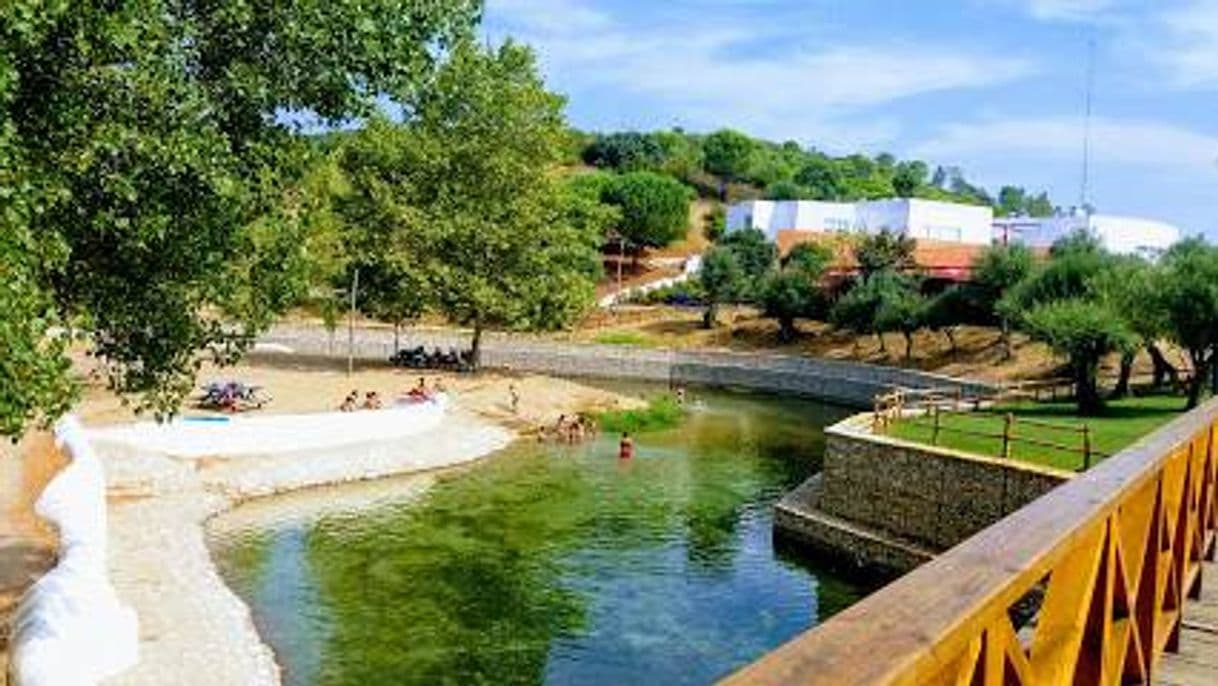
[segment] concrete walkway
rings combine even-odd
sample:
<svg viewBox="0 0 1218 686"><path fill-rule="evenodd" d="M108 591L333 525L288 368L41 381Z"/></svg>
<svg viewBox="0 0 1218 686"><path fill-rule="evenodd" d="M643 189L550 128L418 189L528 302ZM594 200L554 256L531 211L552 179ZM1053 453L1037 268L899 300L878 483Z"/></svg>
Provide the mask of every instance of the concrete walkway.
<svg viewBox="0 0 1218 686"><path fill-rule="evenodd" d="M1218 683L1218 562L1205 562L1202 574L1202 592L1199 600L1191 600L1186 603L1179 652L1162 655L1152 683L1168 686L1213 686Z"/></svg>

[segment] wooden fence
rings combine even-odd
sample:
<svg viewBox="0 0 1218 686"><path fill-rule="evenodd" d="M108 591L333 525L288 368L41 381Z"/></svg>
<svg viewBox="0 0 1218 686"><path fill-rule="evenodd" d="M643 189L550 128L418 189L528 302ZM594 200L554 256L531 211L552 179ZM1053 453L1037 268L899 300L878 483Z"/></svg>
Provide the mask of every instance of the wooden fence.
<svg viewBox="0 0 1218 686"><path fill-rule="evenodd" d="M728 678L727 684L821 684L827 686L864 686L928 684L1041 685L1150 683L1160 654L1178 649L1185 598L1199 594L1203 559L1213 559L1218 518L1218 464L1216 451L1218 403L1217 399L1177 419L1145 439L1106 460Z"/></svg>

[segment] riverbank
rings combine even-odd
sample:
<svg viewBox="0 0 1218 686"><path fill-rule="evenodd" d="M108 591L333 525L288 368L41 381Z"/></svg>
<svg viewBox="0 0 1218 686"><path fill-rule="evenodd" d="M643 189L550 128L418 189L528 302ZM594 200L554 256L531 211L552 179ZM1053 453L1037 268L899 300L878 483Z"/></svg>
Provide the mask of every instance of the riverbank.
<svg viewBox="0 0 1218 686"><path fill-rule="evenodd" d="M564 413L630 408L642 402L576 383L534 375L490 375L464 376L426 374L429 387L439 381L447 388L453 404L439 425L402 439L400 449L358 450L359 436L353 437L352 451L307 457L287 470L273 459L227 460L221 455L180 460L121 450L100 450L108 475L110 577L121 599L135 608L140 618L140 663L108 684L276 684L279 672L272 653L258 636L248 609L225 585L215 569L205 543L204 526L210 518L249 497L350 480L437 470L477 460L507 445L515 437ZM351 390L374 391L390 399L416 384L419 374L384 368L361 369L351 376L333 367L257 362L222 370L204 370L199 382L232 378L263 387L275 400L259 416L332 411ZM7 532L11 522L36 522L31 507L42 487L30 474L7 476L0 486L6 497L4 546L27 546L38 540L30 531ZM89 386L76 410L91 428L132 421L134 414L101 388ZM50 536L42 535L41 564L25 564L7 594L14 599L51 563ZM56 471L46 456L31 463L49 465L43 483ZM513 386L520 401L513 412L510 390ZM204 414L187 408L186 415Z"/></svg>

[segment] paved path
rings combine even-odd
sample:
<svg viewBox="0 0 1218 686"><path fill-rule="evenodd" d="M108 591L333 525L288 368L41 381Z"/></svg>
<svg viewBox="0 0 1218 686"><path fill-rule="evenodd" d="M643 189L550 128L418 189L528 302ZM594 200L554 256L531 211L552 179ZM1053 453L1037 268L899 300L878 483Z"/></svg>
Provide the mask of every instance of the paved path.
<svg viewBox="0 0 1218 686"><path fill-rule="evenodd" d="M1189 601L1186 606L1179 652L1163 654L1153 681L1164 686L1213 686L1218 683L1218 562L1206 562L1202 574L1202 594L1199 600Z"/></svg>

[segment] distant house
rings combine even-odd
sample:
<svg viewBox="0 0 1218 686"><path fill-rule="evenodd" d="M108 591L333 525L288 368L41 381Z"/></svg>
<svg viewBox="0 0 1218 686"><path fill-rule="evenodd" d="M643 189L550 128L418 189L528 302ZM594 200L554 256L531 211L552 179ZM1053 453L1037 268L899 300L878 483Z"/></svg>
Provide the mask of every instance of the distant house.
<svg viewBox="0 0 1218 686"><path fill-rule="evenodd" d="M775 242L780 232L839 233L873 234L885 230L919 239L975 245L989 245L993 239L993 213L990 207L906 198L851 203L812 201L745 201L732 206L727 213L727 231L758 229Z"/></svg>
<svg viewBox="0 0 1218 686"><path fill-rule="evenodd" d="M1156 257L1181 238L1181 230L1176 226L1156 220L1100 214L1070 214L1044 218L1015 217L999 218L994 221L994 241L1001 244L1018 243L1035 248L1047 248L1060 239L1077 231L1084 230L1094 235L1108 251L1120 254L1136 254L1151 258Z"/></svg>

